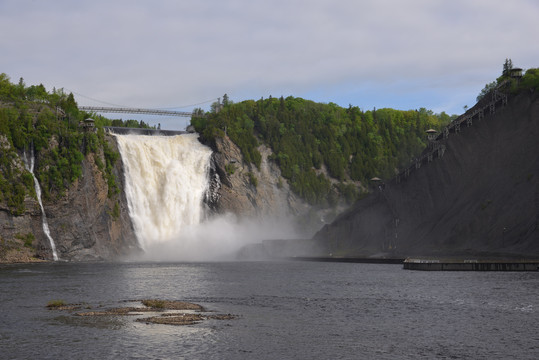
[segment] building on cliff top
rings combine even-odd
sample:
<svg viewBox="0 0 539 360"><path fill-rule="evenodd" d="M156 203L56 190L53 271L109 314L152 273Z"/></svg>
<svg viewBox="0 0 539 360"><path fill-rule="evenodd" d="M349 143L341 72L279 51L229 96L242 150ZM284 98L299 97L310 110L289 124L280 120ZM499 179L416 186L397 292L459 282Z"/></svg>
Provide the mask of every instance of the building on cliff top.
<svg viewBox="0 0 539 360"><path fill-rule="evenodd" d="M79 126L85 131L89 132L93 132L95 129L95 120L91 118L88 118L81 122Z"/></svg>

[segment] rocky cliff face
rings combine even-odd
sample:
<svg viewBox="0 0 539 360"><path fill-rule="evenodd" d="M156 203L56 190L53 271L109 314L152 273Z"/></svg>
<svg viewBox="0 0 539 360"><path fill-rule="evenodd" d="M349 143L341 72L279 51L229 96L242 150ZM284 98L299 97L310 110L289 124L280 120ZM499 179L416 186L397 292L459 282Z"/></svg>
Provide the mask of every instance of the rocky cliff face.
<svg viewBox="0 0 539 360"><path fill-rule="evenodd" d="M124 191L124 173L121 159L116 162L114 171L121 193L112 199L108 197L108 186L102 172L96 165L94 156L99 156L103 164L105 160L102 153L86 155L82 165L82 176L74 182L60 199L43 202L51 234L61 260L77 261L112 260L140 250L129 214ZM279 167L268 159L272 150L263 145L259 149L262 155L260 171L253 165L244 162L240 149L228 138L217 138L212 161L211 190L206 201L216 214L232 213L242 220L272 223L288 230L274 233L311 236L322 226L320 219L327 215L328 209L315 211L292 192L287 183L280 175ZM5 261L28 261L36 252L38 258L52 260L52 254L49 242L43 230L41 210L36 199L28 196L25 200L25 213L19 216L11 215L7 206L0 202L0 233L2 241L9 242L14 250L9 255L1 254ZM35 250L23 246L25 236L32 236ZM117 151L117 145L114 137L107 137L110 146ZM19 166L24 167L22 159L18 158ZM115 205L120 212L115 211Z"/></svg>
<svg viewBox="0 0 539 360"><path fill-rule="evenodd" d="M275 220L275 221L296 219L298 233L313 233L323 225L320 219L327 210L313 211L312 207L300 199L291 191L287 182L281 176L280 170L276 164L268 159L272 153L271 149L264 145L259 146L259 150L262 156L260 170L252 164L244 163L240 149L228 137L216 138L215 150L213 157L214 170L220 180L220 185L213 188L219 188L212 207L219 213L231 212L241 217L266 221Z"/></svg>
<svg viewBox="0 0 539 360"><path fill-rule="evenodd" d="M34 198L27 197L24 202L26 211L22 216L12 216L9 209L4 202L0 202L0 238L1 242L0 253L0 262L5 261L9 262L28 261L32 261L37 252L31 247L36 245L40 254L43 246L46 240L43 232L41 220L41 213L38 202ZM31 246L25 246L23 238L30 236ZM47 258L53 255L43 253ZM23 165L21 160L20 165Z"/></svg>
<svg viewBox="0 0 539 360"><path fill-rule="evenodd" d="M83 162L83 174L71 187L65 196L60 201L49 204L44 204L47 214L52 236L55 240L60 259L82 260L114 259L138 250L138 245L128 211L127 203L123 189L124 178L122 161L118 160L115 165L114 172L121 190L117 198L108 198L108 185L94 161L93 154L89 154ZM118 151L114 138L107 137L108 144ZM114 206L119 206L119 215L114 213Z"/></svg>
<svg viewBox="0 0 539 360"><path fill-rule="evenodd" d="M76 181L72 185L61 199L44 203L51 235L55 242L59 258L63 260L103 260L114 259L134 251L138 251L138 247L129 216L125 196L122 190L116 199L108 198L108 186L101 172L94 162L94 154L90 154L83 160L83 175ZM20 216L14 216L10 214L7 208L0 203L0 221L1 237L4 242L16 243L17 238L30 233L34 238L33 244L37 249L38 257L44 259L53 259L48 239L43 231L41 210L37 201L29 196L25 200L25 213ZM8 256L8 261L27 260L30 251L20 246ZM117 161L114 170L120 188L123 189L123 171L121 161ZM108 138L109 144L116 148L115 140ZM114 212L116 201L119 214ZM104 163L103 154L95 154L101 157Z"/></svg>
<svg viewBox="0 0 539 360"><path fill-rule="evenodd" d="M468 257L527 256L539 256L539 94L527 92L509 98L508 104L504 106L497 104L494 115L487 110L482 118L475 117L470 127L463 126L459 133L451 133L447 139L439 138L440 145L446 146L443 155L410 172L408 178L402 177L400 182L392 180L353 207L317 233L315 240L325 249L318 255L387 256L402 257L420 255Z"/></svg>

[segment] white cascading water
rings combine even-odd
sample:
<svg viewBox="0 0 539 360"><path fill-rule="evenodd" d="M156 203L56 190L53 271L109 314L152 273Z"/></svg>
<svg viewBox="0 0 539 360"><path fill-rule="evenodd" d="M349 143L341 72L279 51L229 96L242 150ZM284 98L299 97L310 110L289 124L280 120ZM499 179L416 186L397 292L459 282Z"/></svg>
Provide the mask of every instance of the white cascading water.
<svg viewBox="0 0 539 360"><path fill-rule="evenodd" d="M124 164L125 178L125 191L128 203L129 211L140 246L144 250L156 245L178 239L183 228L199 224L203 218L204 208L203 199L208 186L211 153L211 149L201 144L198 140L198 133L174 136L116 135L121 156Z"/></svg>
<svg viewBox="0 0 539 360"><path fill-rule="evenodd" d="M30 160L26 159L26 153L24 153L25 166L28 171L32 174L34 180L34 184L37 198L41 209L42 215L42 224L43 230L45 234L49 241L54 262L59 260L56 248L55 243L51 235L46 215L42 201L41 187L34 173L34 166L35 158L33 150L33 147L31 147Z"/></svg>

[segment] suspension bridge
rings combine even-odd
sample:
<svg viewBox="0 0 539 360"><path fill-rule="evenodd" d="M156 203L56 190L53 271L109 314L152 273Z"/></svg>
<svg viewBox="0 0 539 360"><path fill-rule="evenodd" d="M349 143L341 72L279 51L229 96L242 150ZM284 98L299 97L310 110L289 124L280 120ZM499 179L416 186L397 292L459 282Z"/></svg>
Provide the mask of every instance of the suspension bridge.
<svg viewBox="0 0 539 360"><path fill-rule="evenodd" d="M192 117L193 113L192 112L178 111L155 109L134 108L120 107L114 107L92 106L79 106L79 110L91 112L104 113L118 113L141 114L150 115L167 116L188 117Z"/></svg>

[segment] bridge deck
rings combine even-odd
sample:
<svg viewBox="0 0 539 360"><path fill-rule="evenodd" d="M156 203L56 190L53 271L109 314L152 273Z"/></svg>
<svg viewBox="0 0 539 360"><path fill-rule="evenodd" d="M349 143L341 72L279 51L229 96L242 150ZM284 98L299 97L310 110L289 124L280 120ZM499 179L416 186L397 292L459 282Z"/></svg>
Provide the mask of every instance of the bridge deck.
<svg viewBox="0 0 539 360"><path fill-rule="evenodd" d="M131 108L113 107L91 106L79 106L79 110L94 112L109 113L121 113L140 114L153 115L168 116L191 117L193 112L176 111L155 109Z"/></svg>
<svg viewBox="0 0 539 360"><path fill-rule="evenodd" d="M115 127L104 127L105 131L108 133L123 135L138 135L161 136L173 136L178 135L187 134L190 133L186 131L166 130L149 129L141 128L137 128Z"/></svg>

